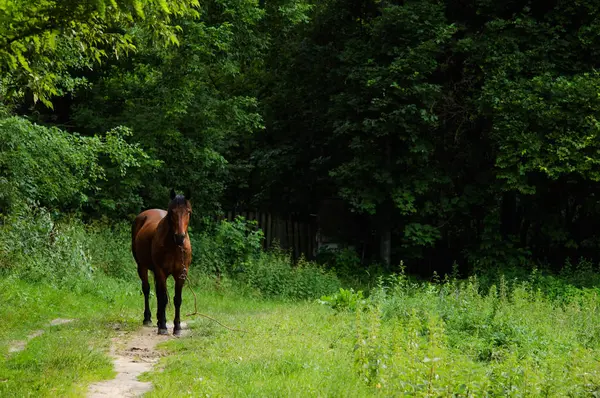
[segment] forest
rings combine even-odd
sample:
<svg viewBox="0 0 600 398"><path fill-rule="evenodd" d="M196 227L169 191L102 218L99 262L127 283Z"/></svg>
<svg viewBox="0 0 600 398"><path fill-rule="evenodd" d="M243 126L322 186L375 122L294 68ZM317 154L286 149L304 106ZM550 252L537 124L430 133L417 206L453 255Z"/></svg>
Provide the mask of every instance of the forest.
<svg viewBox="0 0 600 398"><path fill-rule="evenodd" d="M90 384L115 375L108 351L116 330L132 332L141 327L142 298L131 250L131 222L143 209L167 207L170 189L191 193L193 211L188 232L194 252L188 285L199 294L199 305L224 321L257 330L238 335L204 319L189 319L189 336L168 341L156 369L140 377L154 386L147 396L167 396L175 390L194 396L285 395L348 396L595 396L600 393L600 376L596 360L600 345L600 171L600 1L409 0L0 0L0 303L0 359L0 396L84 396ZM280 242L270 242L254 220L222 218L229 212L257 211L314 224L323 203L334 199L345 222L337 238L339 249L294 255ZM10 345L58 317L76 319L26 340L21 351ZM276 335L280 346L269 346L257 333ZM68 335L74 342L68 352L55 354ZM191 310L195 297L185 295L184 307ZM204 372L202 377L184 371L191 368Z"/></svg>

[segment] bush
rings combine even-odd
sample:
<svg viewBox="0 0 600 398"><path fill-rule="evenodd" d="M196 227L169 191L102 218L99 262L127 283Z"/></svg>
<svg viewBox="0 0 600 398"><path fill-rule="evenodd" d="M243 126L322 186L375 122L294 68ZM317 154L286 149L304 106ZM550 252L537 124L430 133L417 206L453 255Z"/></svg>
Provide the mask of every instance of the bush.
<svg viewBox="0 0 600 398"><path fill-rule="evenodd" d="M256 221L248 221L239 216L233 221L224 220L218 223L212 233L190 234L194 252L194 267L207 274L213 274L223 272L231 276L243 270L248 263L259 258L262 252L262 243L264 236L262 230L258 229Z"/></svg>
<svg viewBox="0 0 600 398"><path fill-rule="evenodd" d="M44 282L60 287L76 287L93 281L94 277L100 275L125 280L133 280L136 274L135 264L130 252L130 229L128 225L116 225L110 228L105 222L88 225L73 217L67 217L57 220L45 209L31 207L4 217L0 226L0 272L9 273L31 282Z"/></svg>
<svg viewBox="0 0 600 398"><path fill-rule="evenodd" d="M100 189L103 180L109 180L106 187L119 186L119 195L125 195L136 206L140 206L133 193L140 186L140 181L127 175L134 169L157 166L138 145L126 143L125 137L130 136L132 131L119 127L108 132L103 136L86 137L34 124L22 118L16 117L0 118L0 169L2 173L0 177L0 213L7 213L12 209L25 205L43 206L53 209L77 209L86 204L97 210L102 208L107 209L114 205L114 200L107 197ZM91 193L95 193L93 201L89 198Z"/></svg>
<svg viewBox="0 0 600 398"><path fill-rule="evenodd" d="M440 395L495 396L595 396L600 390L600 375L596 359L600 353L600 300L595 290L580 290L580 295L559 303L546 296L529 281L509 282L500 275L497 282L483 292L476 276L463 281L448 278L441 283L413 283L401 274L388 278L381 278L379 285L366 302L360 301L356 312L355 368L363 380L384 395L401 395L436 396Z"/></svg>
<svg viewBox="0 0 600 398"><path fill-rule="evenodd" d="M239 280L258 291L263 297L278 297L288 299L314 299L326 294L334 292L340 288L340 283L335 273L326 270L314 263L300 259L295 267L290 256L279 251L273 251L268 253L263 253L256 259L246 264L245 270L238 275Z"/></svg>
<svg viewBox="0 0 600 398"><path fill-rule="evenodd" d="M130 251L130 225L97 221L87 225L74 217L64 217L58 221L44 208L24 207L22 212L16 212L4 217L0 230L0 272L12 275L27 281L49 283L55 286L79 289L96 289L95 281L103 277L137 283L136 266ZM239 219L232 223L225 221L217 227L215 238L206 234L192 235L195 254L193 266L203 275L214 275L214 270L221 270L229 277L264 297L275 297L287 299L313 299L339 290L340 283L334 273L302 259L295 265L287 254L280 251L263 253L261 249L262 232L254 229L252 224ZM192 272L192 283L201 279Z"/></svg>
<svg viewBox="0 0 600 398"><path fill-rule="evenodd" d="M222 220L216 227L212 236L207 233L192 235L192 241L194 253L193 267L199 271L209 275L224 273L228 277L253 289L260 295L264 297L275 297L289 299L312 299L337 291L341 285L339 280L333 271L328 271L314 263L300 259L295 266L289 254L276 249L266 253L262 251L263 232L257 228L255 221L247 221L242 217L238 217L233 221Z"/></svg>
<svg viewBox="0 0 600 398"><path fill-rule="evenodd" d="M101 272L110 277L126 281L139 281L137 273L137 266L131 252L131 226L127 223L114 224L107 221L96 221L85 228L86 234L85 242L92 262L92 269L96 272Z"/></svg>
<svg viewBox="0 0 600 398"><path fill-rule="evenodd" d="M317 255L317 262L325 267L334 271L343 282L345 284L363 288L366 291L370 290L375 284L377 277L384 275L384 267L380 264L376 263L372 263L368 265L363 265L355 250L351 248L333 249L325 248L321 248Z"/></svg>

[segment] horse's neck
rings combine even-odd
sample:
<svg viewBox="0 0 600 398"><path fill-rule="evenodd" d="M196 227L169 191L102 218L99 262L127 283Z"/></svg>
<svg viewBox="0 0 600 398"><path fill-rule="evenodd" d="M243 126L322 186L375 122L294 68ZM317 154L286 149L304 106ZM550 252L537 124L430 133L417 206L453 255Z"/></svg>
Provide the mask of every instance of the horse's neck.
<svg viewBox="0 0 600 398"><path fill-rule="evenodd" d="M160 221L157 227L156 234L160 241L165 242L167 241L172 234L171 227L171 226L168 220L168 215L167 215Z"/></svg>

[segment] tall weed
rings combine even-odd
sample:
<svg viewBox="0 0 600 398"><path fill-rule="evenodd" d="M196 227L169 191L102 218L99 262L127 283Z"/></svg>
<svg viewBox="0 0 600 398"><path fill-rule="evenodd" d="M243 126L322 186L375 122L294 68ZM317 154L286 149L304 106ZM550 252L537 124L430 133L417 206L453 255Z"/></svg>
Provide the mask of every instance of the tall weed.
<svg viewBox="0 0 600 398"><path fill-rule="evenodd" d="M130 251L128 225L115 225L111 227L103 223L88 225L73 217L64 217L58 220L42 208L30 207L4 217L0 226L0 272L12 274L31 282L45 282L60 287L76 287L88 283L93 284L94 277L101 275L123 280L132 280L135 275L135 266Z"/></svg>
<svg viewBox="0 0 600 398"><path fill-rule="evenodd" d="M600 392L600 374L596 359L600 353L600 301L597 293L591 289L566 302L559 302L547 296L530 281L510 283L503 277L498 277L498 282L483 290L476 276L462 281L450 278L440 283L411 283L403 274L388 278L381 278L379 286L356 314L355 365L359 376L376 390L388 395L438 396L442 395L479 396L594 396Z"/></svg>
<svg viewBox="0 0 600 398"><path fill-rule="evenodd" d="M317 298L325 294L333 293L340 288L341 283L333 271L328 271L315 263L307 261L302 258L295 264L289 254L275 247L267 252L263 252L262 245L264 235L257 225L255 221L247 221L242 217L238 217L233 221L222 220L216 227L213 235L205 234L194 235L191 240L194 247L194 259L193 266L199 271L208 275L223 274L246 287L251 289L258 295L263 297L304 300Z"/></svg>
<svg viewBox="0 0 600 398"><path fill-rule="evenodd" d="M0 228L0 273L9 273L27 281L49 283L58 287L95 290L98 286L97 279L101 277L137 283L136 266L131 254L130 243L130 226L126 224L111 224L100 220L87 225L74 217L64 217L58 220L45 209L31 207L5 217ZM192 235L194 252L191 276L193 282L202 281L199 275L214 275L217 271L261 296L303 300L316 298L337 291L341 284L334 273L302 259L295 265L288 254L278 250L265 253L261 250L262 232L241 218L231 222L224 221L217 227L215 235Z"/></svg>
<svg viewBox="0 0 600 398"><path fill-rule="evenodd" d="M294 265L290 256L280 251L272 251L267 253L261 253L258 258L246 264L244 271L238 274L237 278L244 283L258 291L263 297L276 297L288 299L315 299L325 294L329 294L336 291L340 288L339 278L332 272L326 270L314 263L301 259Z"/></svg>

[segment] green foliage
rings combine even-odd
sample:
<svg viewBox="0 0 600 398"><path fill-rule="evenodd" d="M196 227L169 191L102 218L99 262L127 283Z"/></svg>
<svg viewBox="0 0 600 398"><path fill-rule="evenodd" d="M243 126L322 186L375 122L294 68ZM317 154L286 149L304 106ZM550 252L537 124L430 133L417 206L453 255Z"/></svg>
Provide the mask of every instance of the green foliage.
<svg viewBox="0 0 600 398"><path fill-rule="evenodd" d="M343 92L332 97L330 116L334 136L340 145L348 146L351 159L340 164L330 173L334 181L340 185L340 194L357 210L375 215L378 205L390 198L401 214L408 215L416 212L414 195L423 194L434 181L430 169L421 167L430 159L433 146L427 133L436 125L437 117L432 111L432 107L440 97L440 87L432 83L430 77L439 65L437 60L454 31L454 27L448 24L438 3L423 1L382 7L378 16L370 16L368 25L360 28L361 32L348 37L344 50L340 53L341 65L335 73L344 77L346 87ZM360 183L367 180L372 182L367 185Z"/></svg>
<svg viewBox="0 0 600 398"><path fill-rule="evenodd" d="M357 293L352 288L348 289L340 288L338 292L332 295L326 296L322 296L319 302L323 304L331 306L331 308L337 311L355 311L359 305L363 302L363 293L360 289Z"/></svg>
<svg viewBox="0 0 600 398"><path fill-rule="evenodd" d="M266 43L258 25L265 12L254 1L210 2L201 4L198 18L184 18L180 20L180 45L165 48L155 45L152 28L141 26L132 34L137 43L136 56L123 61L114 59L103 68L103 73L90 78L94 85L75 100L72 116L80 132L102 131L114 126L124 125L132 128L135 139L141 143L146 151L164 163L160 172L147 181L143 190L147 206L164 206L164 192L172 186L192 188L196 214L214 215L220 206L220 199L231 172L236 175L241 169L228 166L230 155L252 134L262 128L262 117L257 111L257 101L245 87L248 73L261 58L261 52Z"/></svg>
<svg viewBox="0 0 600 398"><path fill-rule="evenodd" d="M143 26L147 27L158 44L179 44L176 34L180 27L173 22L175 18L184 16L197 17L198 0L152 0L148 1L134 0L109 0L63 1L45 0L33 2L17 0L1 0L0 5L0 70L8 74L5 83L1 85L4 96L21 96L27 91L32 92L34 102L41 100L47 107L52 107L50 97L61 93L57 86L68 68L87 66L99 62L110 54L116 56L135 50L131 28Z"/></svg>
<svg viewBox="0 0 600 398"><path fill-rule="evenodd" d="M95 282L97 277L108 276L112 278L131 281L138 277L129 246L130 228L127 224L110 227L100 224L87 226L75 218L68 218L57 220L47 211L41 208L25 207L3 218L0 228L0 275L12 275L26 281L47 283L57 287L69 287L75 291L81 289L95 291L98 287Z"/></svg>
<svg viewBox="0 0 600 398"><path fill-rule="evenodd" d="M192 235L192 243L195 249L195 255L199 259L197 262L201 271L210 274L218 272L223 272L231 274L239 273L251 262L258 259L261 254L264 237L262 230L258 229L256 221L247 221L244 217L238 216L232 221L223 220L217 224L213 234L200 234L199 239Z"/></svg>
<svg viewBox="0 0 600 398"><path fill-rule="evenodd" d="M273 252L263 254L256 260L249 263L239 276L239 280L259 292L260 296L268 298L279 298L295 300L308 300L317 298L340 289L340 281L334 273L326 270L314 263L300 259L295 265L288 254Z"/></svg>
<svg viewBox="0 0 600 398"><path fill-rule="evenodd" d="M355 250L349 248L335 249L331 249L326 247L322 247L317 254L317 262L325 264L340 274L349 276L357 273L361 271L361 262Z"/></svg>
<svg viewBox="0 0 600 398"><path fill-rule="evenodd" d="M384 268L381 264L375 263L363 264L359 256L353 248L331 249L322 247L317 254L315 261L323 266L327 269L332 270L340 279L344 285L359 287L367 291L375 285L377 278L385 273Z"/></svg>
<svg viewBox="0 0 600 398"><path fill-rule="evenodd" d="M494 136L499 146L499 152L496 162L499 169L498 178L506 180L506 189L514 189L526 194L535 193L536 187L528 183L534 173L542 173L553 181L564 175L580 175L583 179L597 182L600 178L598 163L595 157L599 150L599 124L596 119L600 113L600 101L597 94L600 83L599 77L594 73L585 73L573 76L557 76L547 73L528 80L506 81L488 85L484 94L494 112ZM496 97L498 92L504 93L501 98Z"/></svg>
<svg viewBox="0 0 600 398"><path fill-rule="evenodd" d="M275 41L266 60L274 72L261 75L266 90L259 97L263 102L266 133L257 137L245 160L256 168L254 187L244 198L289 211L303 211L325 197L340 197L383 237L391 231L395 258L407 258L414 267L444 259L446 270L454 259L466 259L469 265L482 268L507 264L522 266L532 260L550 259L558 269L568 256L598 256L598 239L594 226L598 221L598 206L594 198L599 194L597 154L598 84L594 54L600 54L600 42L595 32L600 6L590 1L549 5L540 3L432 1L418 0L400 4L374 1L348 2L335 1L315 3L309 14L310 22L287 30L281 41ZM374 244L366 250L377 251Z"/></svg>
<svg viewBox="0 0 600 398"><path fill-rule="evenodd" d="M528 282L509 284L500 276L498 285L491 285L487 291L481 289L477 278L461 281L452 279L436 285L411 283L402 275L383 284L356 313L356 340L355 360L357 374L376 391L393 395L409 394L423 396L442 394L491 395L539 395L558 396L595 394L600 386L600 374L596 371L594 358L600 347L588 337L599 332L600 325L592 314L597 314L599 299L596 291L557 305ZM582 371L563 371L570 363Z"/></svg>
<svg viewBox="0 0 600 398"><path fill-rule="evenodd" d="M223 273L230 278L248 287L263 297L275 297L296 300L313 299L332 292L339 288L340 283L334 272L328 271L314 263L300 259L295 265L290 255L277 249L267 252L262 252L262 245L264 237L262 230L258 229L256 221L248 221L239 216L233 221L223 220L217 225L213 234L200 235L199 239L192 234L192 242L194 249L194 265L200 272L210 275Z"/></svg>
<svg viewBox="0 0 600 398"><path fill-rule="evenodd" d="M0 180L0 206L4 213L23 205L39 205L57 209L77 209L85 204L101 207L103 192L98 193L102 186L101 180L113 185L118 179L128 180L130 170L155 165L137 145L127 143L124 138L131 133L126 129L120 127L110 131L103 136L84 137L64 132L56 128L49 128L33 124L22 118L12 117L0 120L0 169L2 173ZM140 181L130 181L129 190L135 189ZM89 197L98 194L93 198Z"/></svg>

